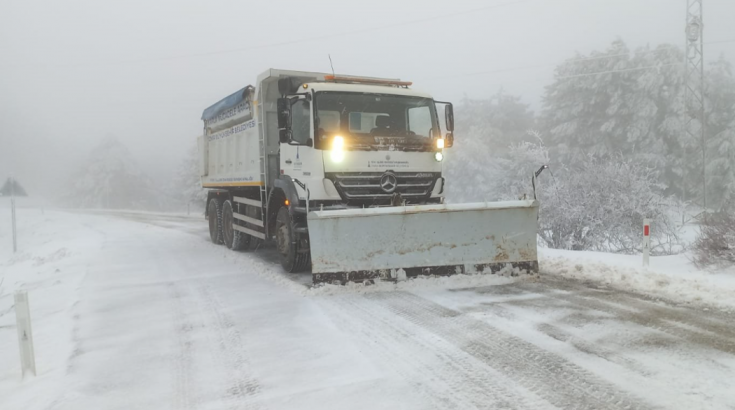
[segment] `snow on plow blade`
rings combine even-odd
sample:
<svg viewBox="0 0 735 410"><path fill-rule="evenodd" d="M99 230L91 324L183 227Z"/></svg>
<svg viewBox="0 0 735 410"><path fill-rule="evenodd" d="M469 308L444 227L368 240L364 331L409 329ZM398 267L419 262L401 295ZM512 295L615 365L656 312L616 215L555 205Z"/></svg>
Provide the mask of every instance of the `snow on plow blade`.
<svg viewBox="0 0 735 410"><path fill-rule="evenodd" d="M432 205L320 211L311 211L308 216L313 278L314 283L330 282L362 281L379 278L388 280L421 275L449 275L463 273L493 273L508 265L534 272L538 270L537 247L536 243L538 202L531 200L502 202Z"/></svg>

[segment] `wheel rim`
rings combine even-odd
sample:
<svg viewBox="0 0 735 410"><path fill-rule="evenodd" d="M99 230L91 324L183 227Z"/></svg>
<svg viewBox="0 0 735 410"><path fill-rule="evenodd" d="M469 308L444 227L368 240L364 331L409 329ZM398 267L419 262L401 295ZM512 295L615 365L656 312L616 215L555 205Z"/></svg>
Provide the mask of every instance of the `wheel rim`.
<svg viewBox="0 0 735 410"><path fill-rule="evenodd" d="M231 205L226 205L223 210L222 221L223 226L222 229L225 242L228 246L232 244L233 238L233 229L232 224L233 220L232 211Z"/></svg>
<svg viewBox="0 0 735 410"><path fill-rule="evenodd" d="M284 255L288 255L289 248L290 242L289 227L284 223L279 220L276 227L277 231L276 237L277 241L277 247L280 254Z"/></svg>
<svg viewBox="0 0 735 410"><path fill-rule="evenodd" d="M210 235L213 241L214 239L215 241L216 233L216 226L217 222L216 207L213 201L210 201L209 210L208 208L209 220L209 225Z"/></svg>

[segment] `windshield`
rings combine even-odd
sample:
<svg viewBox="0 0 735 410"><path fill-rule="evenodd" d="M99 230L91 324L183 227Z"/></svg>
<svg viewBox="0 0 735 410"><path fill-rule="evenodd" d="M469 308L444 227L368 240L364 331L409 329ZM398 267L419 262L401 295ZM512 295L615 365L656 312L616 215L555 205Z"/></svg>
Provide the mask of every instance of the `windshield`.
<svg viewBox="0 0 735 410"><path fill-rule="evenodd" d="M318 139L322 140L336 134L350 137L358 145L364 144L393 145L422 145L431 143L430 138L439 134L434 101L430 98L377 94L330 92L320 92L315 96L319 128L317 130Z"/></svg>

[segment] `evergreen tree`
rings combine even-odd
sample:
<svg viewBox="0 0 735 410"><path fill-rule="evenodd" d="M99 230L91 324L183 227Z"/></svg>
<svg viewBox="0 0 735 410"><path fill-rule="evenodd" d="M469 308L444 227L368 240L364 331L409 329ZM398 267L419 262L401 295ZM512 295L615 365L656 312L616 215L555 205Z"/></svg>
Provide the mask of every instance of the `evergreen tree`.
<svg viewBox="0 0 735 410"><path fill-rule="evenodd" d="M685 107L683 96L684 87L682 61L683 55L679 48L669 45L661 45L653 49L646 47L637 49L633 57L633 68L639 68L629 73L636 80L636 87L629 98L632 102L633 112L631 123L627 125L628 147L619 151L628 157L657 169L668 188L668 193L682 193L684 178L687 174L686 169L687 160L683 154L684 138L683 132Z"/></svg>
<svg viewBox="0 0 735 410"><path fill-rule="evenodd" d="M472 201L480 201L498 199L499 192L497 188L502 172L501 156L509 151L510 146L528 139L527 130L534 126L534 115L527 105L522 103L519 97L507 95L502 90L488 99L464 99L456 110L456 137L454 146L446 151L447 159L444 171L447 179L447 198L453 202Z"/></svg>
<svg viewBox="0 0 735 410"><path fill-rule="evenodd" d="M578 53L574 58L566 61L556 68L554 82L547 87L543 99L543 119L551 142L565 160L578 154L607 155L625 150L628 137L628 124L631 124L635 110L633 97L636 84L629 71L632 66L630 51L622 41L616 41L605 52L594 52L587 56Z"/></svg>
<svg viewBox="0 0 735 410"><path fill-rule="evenodd" d="M527 104L522 103L519 97L506 94L502 90L487 99L471 99L465 98L457 110L457 135L470 135L482 139L491 150L498 151L506 151L510 145L520 142L525 139L527 130L534 128L535 120L534 115Z"/></svg>
<svg viewBox="0 0 735 410"><path fill-rule="evenodd" d="M735 207L735 79L732 64L722 58L712 64L706 76L707 84L706 90L707 140L707 173L708 201L715 207L727 208L731 209Z"/></svg>
<svg viewBox="0 0 735 410"><path fill-rule="evenodd" d="M543 99L542 124L549 136L549 144L555 157L564 163L572 163L581 156L592 155L602 160L618 155L656 169L666 187L665 193L681 195L688 192L688 200L698 197L702 189L702 169L701 138L691 138L684 130L689 118L684 99L685 93L683 55L679 48L669 45L661 45L655 48L643 47L631 52L622 41L616 41L605 51L576 56L557 67L554 82L547 88ZM732 66L721 58L707 72L705 93L708 184L708 203L718 205L732 202L733 196L733 128L731 124L735 122ZM700 126L695 119L693 128Z"/></svg>
<svg viewBox="0 0 735 410"><path fill-rule="evenodd" d="M99 144L90 154L87 160L79 167L64 199L65 203L70 206L85 208L130 209L160 209L165 200L164 195L159 192L148 177L141 171L140 167L128 150L120 141L113 137L108 137Z"/></svg>
<svg viewBox="0 0 735 410"><path fill-rule="evenodd" d="M186 156L180 164L176 178L177 196L184 204L190 204L199 209L204 209L207 195L207 191L202 188L199 168L198 147L195 145L189 149Z"/></svg>

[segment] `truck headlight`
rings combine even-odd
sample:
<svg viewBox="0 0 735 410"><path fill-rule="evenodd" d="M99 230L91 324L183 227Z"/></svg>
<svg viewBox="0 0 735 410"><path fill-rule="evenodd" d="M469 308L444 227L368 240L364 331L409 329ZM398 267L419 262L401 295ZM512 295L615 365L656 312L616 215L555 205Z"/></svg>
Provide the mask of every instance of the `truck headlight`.
<svg viewBox="0 0 735 410"><path fill-rule="evenodd" d="M333 162L339 163L344 160L344 138L341 136L335 136L332 141L332 147L330 155Z"/></svg>
<svg viewBox="0 0 735 410"><path fill-rule="evenodd" d="M436 152L434 156L436 161L439 162L441 162L443 159L443 154L440 152Z"/></svg>

